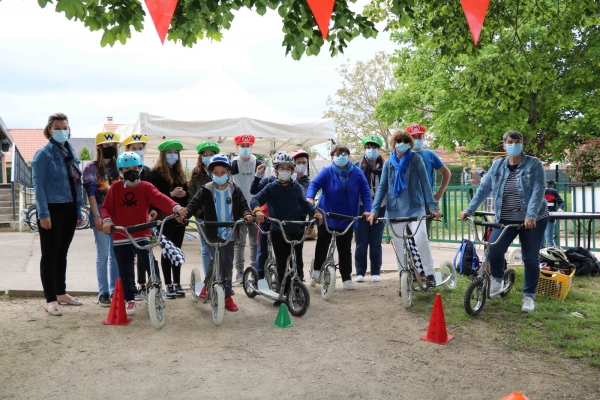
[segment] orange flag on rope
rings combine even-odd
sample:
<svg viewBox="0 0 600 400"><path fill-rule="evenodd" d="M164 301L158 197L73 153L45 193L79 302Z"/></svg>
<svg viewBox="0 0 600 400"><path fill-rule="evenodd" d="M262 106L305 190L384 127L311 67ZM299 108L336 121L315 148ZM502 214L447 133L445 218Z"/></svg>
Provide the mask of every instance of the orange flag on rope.
<svg viewBox="0 0 600 400"><path fill-rule="evenodd" d="M323 37L325 39L327 38L329 29L329 25L334 6L335 0L307 0L310 8L316 20Z"/></svg>
<svg viewBox="0 0 600 400"><path fill-rule="evenodd" d="M473 40L475 45L477 45L478 41L489 5L489 0L461 0L461 4L471 32Z"/></svg>
<svg viewBox="0 0 600 400"><path fill-rule="evenodd" d="M149 11L162 44L164 45L164 41L170 25L178 0L144 0Z"/></svg>

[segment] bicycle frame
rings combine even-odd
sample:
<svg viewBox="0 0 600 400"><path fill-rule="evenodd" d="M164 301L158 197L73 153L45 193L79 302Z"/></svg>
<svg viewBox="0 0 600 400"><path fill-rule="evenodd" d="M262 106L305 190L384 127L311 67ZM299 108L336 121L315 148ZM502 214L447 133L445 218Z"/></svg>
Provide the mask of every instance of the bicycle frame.
<svg viewBox="0 0 600 400"><path fill-rule="evenodd" d="M323 266L330 265L337 269L338 269L338 264L335 264L335 258L334 260L337 238L339 236L345 235L353 225L356 220L364 219L364 215L353 217L329 212L325 212L319 208L319 212L324 216L322 225L325 229L332 237L328 250L327 256L321 268L321 273L322 275L324 270ZM335 230L330 230L328 224L326 217L345 220L350 222L346 228L342 232Z"/></svg>
<svg viewBox="0 0 600 400"><path fill-rule="evenodd" d="M272 277L267 268L270 265L276 265L276 261L273 252L273 248L271 236L271 230L265 230L261 229L260 224L253 222L258 231L262 234L267 238L267 248L268 254L267 259L263 268L263 274L270 288L276 287L277 282L272 282ZM275 284L275 286L272 285Z"/></svg>

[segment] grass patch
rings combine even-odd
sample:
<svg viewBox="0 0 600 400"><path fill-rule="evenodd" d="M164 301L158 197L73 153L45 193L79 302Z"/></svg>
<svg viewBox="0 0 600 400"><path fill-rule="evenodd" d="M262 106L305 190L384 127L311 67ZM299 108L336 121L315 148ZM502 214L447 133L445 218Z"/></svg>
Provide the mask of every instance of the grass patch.
<svg viewBox="0 0 600 400"><path fill-rule="evenodd" d="M76 321L74 321L67 327L70 329L75 330L73 329L78 329L79 327Z"/></svg>
<svg viewBox="0 0 600 400"><path fill-rule="evenodd" d="M478 328L480 322L486 322L495 332L496 339L516 350L545 354L549 358L558 356L576 359L600 368L600 341L597 336L600 329L600 278L582 277L574 277L571 287L565 302L538 296L535 304L537 309L532 313L521 313L521 305L523 281L523 268L516 268L517 280L510 294L506 298L487 299L484 308L478 316L472 317L466 314L463 304L464 293L472 280L460 275L456 291L443 290L439 291L443 297L445 318L450 333L456 334ZM429 297L418 294L413 296L413 310L429 319L433 304ZM578 312L583 318L571 315Z"/></svg>
<svg viewBox="0 0 600 400"><path fill-rule="evenodd" d="M8 294L4 294L3 296L3 300L5 301L9 301L12 300L11 296Z"/></svg>

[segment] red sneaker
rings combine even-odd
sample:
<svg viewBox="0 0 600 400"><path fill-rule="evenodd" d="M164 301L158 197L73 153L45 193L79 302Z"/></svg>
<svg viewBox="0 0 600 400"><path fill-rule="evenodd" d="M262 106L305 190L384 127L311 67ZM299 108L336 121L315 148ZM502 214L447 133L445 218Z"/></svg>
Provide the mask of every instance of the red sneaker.
<svg viewBox="0 0 600 400"><path fill-rule="evenodd" d="M234 312L238 311L238 307L237 306L234 302L231 296L229 296L225 298L225 308L229 311Z"/></svg>
<svg viewBox="0 0 600 400"><path fill-rule="evenodd" d="M206 296L206 284L201 290L200 295L199 293L199 298L204 299Z"/></svg>

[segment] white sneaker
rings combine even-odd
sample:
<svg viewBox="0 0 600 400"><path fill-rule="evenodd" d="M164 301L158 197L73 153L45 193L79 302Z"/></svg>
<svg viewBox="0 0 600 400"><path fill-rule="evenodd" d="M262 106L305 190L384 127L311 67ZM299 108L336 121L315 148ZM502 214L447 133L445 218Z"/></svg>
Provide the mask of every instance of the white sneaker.
<svg viewBox="0 0 600 400"><path fill-rule="evenodd" d="M522 311L525 312L533 312L535 308L534 301L531 297L524 297L523 300Z"/></svg>
<svg viewBox="0 0 600 400"><path fill-rule="evenodd" d="M126 303L126 315L135 315L136 313L136 306L135 301L130 301Z"/></svg>
<svg viewBox="0 0 600 400"><path fill-rule="evenodd" d="M503 281L497 282L495 279L491 278L490 294L490 298L493 298L499 295L503 290Z"/></svg>
<svg viewBox="0 0 600 400"><path fill-rule="evenodd" d="M364 282L364 276L360 275L357 275L355 279L356 282Z"/></svg>
<svg viewBox="0 0 600 400"><path fill-rule="evenodd" d="M346 280L348 281L344 281L343 284L344 289L349 290L353 290L357 288L352 280Z"/></svg>
<svg viewBox="0 0 600 400"><path fill-rule="evenodd" d="M310 283L311 287L312 287L316 286L316 284L320 277L320 270L313 270L311 274L311 279Z"/></svg>
<svg viewBox="0 0 600 400"><path fill-rule="evenodd" d="M372 275L371 278L371 282L380 282L381 278L380 280L380 275Z"/></svg>

